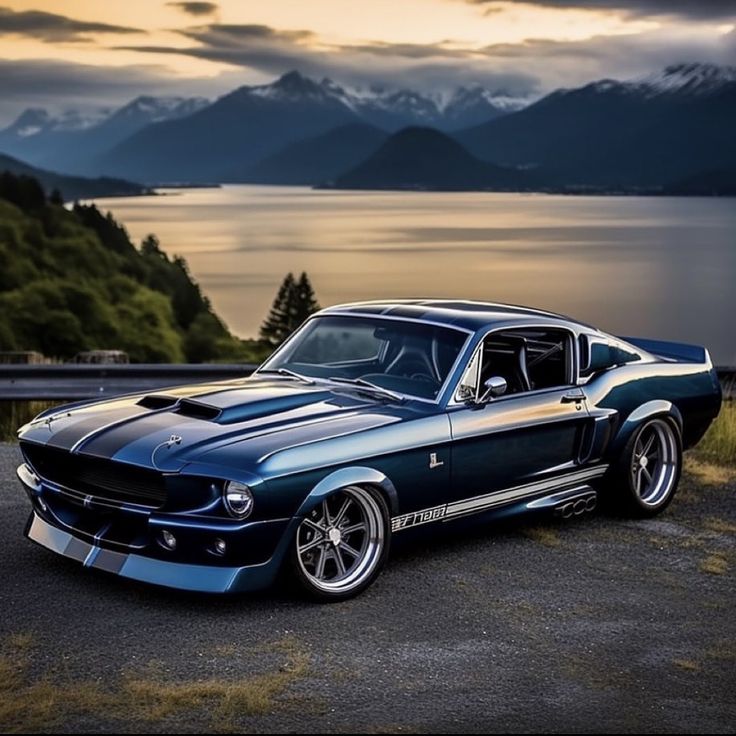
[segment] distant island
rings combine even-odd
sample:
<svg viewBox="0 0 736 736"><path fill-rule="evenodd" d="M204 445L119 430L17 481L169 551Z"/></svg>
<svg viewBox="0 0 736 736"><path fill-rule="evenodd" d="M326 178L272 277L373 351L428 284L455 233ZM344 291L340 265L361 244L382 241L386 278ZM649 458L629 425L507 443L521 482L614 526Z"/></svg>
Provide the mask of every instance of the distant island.
<svg viewBox="0 0 736 736"><path fill-rule="evenodd" d="M61 188L69 198L144 193L146 187L221 182L369 189L524 191L607 194L733 195L736 181L736 68L697 63L674 65L644 78L626 81L602 79L575 89L560 89L528 105L511 104L476 86L458 89L444 99L411 89L377 90L359 95L327 78L318 82L292 70L270 84L240 87L212 102L198 98L137 98L95 125L74 129L42 110L28 109L0 134L0 168L19 173L24 165L48 187ZM73 181L58 183L56 170L77 178Z"/></svg>

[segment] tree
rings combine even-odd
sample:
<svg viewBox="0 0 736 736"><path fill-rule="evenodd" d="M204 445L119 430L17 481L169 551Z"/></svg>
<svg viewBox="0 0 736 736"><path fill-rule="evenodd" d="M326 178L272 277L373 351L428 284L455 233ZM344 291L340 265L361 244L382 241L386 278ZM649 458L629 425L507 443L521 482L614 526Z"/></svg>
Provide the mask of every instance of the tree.
<svg viewBox="0 0 736 736"><path fill-rule="evenodd" d="M277 347L281 344L312 314L320 308L310 281L307 274L303 272L297 282L292 273L288 273L281 285L268 315L260 330L260 338L273 348Z"/></svg>

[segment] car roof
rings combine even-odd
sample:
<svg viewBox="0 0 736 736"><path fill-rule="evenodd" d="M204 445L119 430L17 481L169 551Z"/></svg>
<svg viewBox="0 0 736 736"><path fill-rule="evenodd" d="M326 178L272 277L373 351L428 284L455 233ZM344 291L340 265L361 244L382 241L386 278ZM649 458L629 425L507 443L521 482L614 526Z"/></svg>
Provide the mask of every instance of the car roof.
<svg viewBox="0 0 736 736"><path fill-rule="evenodd" d="M566 316L543 310L521 306L468 300L436 299L402 299L387 301L366 301L338 305L319 311L319 315L378 315L421 320L474 331L498 325L528 324L541 319L546 323L562 322L571 325L581 326L581 323Z"/></svg>

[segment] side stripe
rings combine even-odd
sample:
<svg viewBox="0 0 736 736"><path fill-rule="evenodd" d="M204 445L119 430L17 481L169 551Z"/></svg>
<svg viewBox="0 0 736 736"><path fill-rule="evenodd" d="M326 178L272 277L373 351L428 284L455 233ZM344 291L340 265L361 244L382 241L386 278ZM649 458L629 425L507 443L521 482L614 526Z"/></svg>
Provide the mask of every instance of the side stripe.
<svg viewBox="0 0 736 736"><path fill-rule="evenodd" d="M581 470L541 481L537 481L482 495L405 514L392 518L391 523L393 532L437 521L444 521L463 516L482 512L488 509L528 497L532 497L544 492L558 489L602 476L608 470L608 465L600 465L595 467Z"/></svg>

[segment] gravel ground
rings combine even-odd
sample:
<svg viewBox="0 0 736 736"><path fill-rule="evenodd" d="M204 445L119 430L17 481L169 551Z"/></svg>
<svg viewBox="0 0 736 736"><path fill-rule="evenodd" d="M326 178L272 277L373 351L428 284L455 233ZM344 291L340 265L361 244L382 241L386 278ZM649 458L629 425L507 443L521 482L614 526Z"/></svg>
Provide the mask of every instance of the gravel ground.
<svg viewBox="0 0 736 736"><path fill-rule="evenodd" d="M0 517L3 544L0 559L0 730L120 731L419 732L730 732L736 731L736 618L733 611L736 558L736 479L686 474L677 499L664 515L653 521L635 522L592 515L576 521L443 531L440 537L409 540L394 548L388 567L376 584L358 599L331 606L309 604L282 590L229 598L193 596L150 587L89 570L30 543L21 536L29 506L13 474L19 458L16 446L0 444Z"/></svg>

